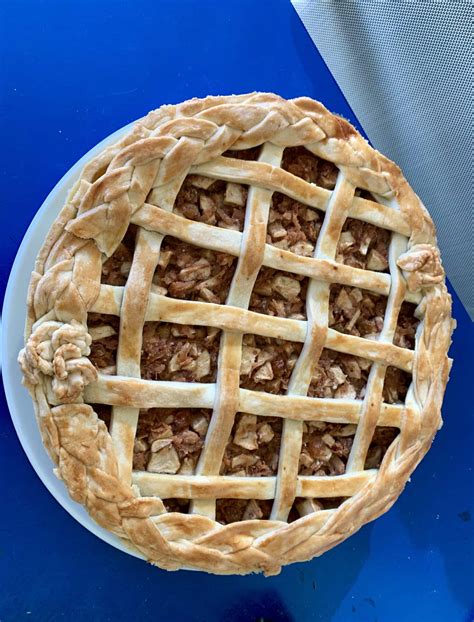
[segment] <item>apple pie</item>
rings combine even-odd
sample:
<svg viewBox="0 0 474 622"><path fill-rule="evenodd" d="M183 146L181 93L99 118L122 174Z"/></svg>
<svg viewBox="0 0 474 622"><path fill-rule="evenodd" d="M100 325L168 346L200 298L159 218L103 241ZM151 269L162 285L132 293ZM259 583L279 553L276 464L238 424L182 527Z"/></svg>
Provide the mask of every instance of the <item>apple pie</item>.
<svg viewBox="0 0 474 622"><path fill-rule="evenodd" d="M125 137L90 160L72 189L37 258L29 290L25 345L19 356L25 384L32 395L44 444L72 498L85 506L92 517L157 566L171 570L187 567L223 574L278 573L282 565L312 558L331 548L392 506L441 425L440 409L450 367L447 355L454 323L432 219L395 164L374 150L348 122L307 97L287 101L271 93L195 99L157 109L141 119Z"/></svg>

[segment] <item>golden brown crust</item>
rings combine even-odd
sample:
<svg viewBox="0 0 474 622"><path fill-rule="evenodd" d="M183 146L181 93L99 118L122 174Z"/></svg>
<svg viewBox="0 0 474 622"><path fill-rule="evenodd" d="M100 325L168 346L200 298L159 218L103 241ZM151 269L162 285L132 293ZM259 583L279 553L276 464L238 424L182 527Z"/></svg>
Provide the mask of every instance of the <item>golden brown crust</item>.
<svg viewBox="0 0 474 622"><path fill-rule="evenodd" d="M427 450L441 422L440 409L449 371L448 350L452 333L451 302L446 289L432 220L396 165L370 147L348 122L328 112L321 104L306 97L288 101L272 94L254 94L196 99L150 112L129 134L88 163L40 251L30 285L24 350L19 354L25 383L32 395L44 443L73 499L84 504L95 521L128 541L153 563L170 570L186 566L223 574L255 572L278 573L282 565L321 554L388 509L398 497L410 475ZM187 515L166 512L158 491L186 489L186 480L170 476L131 474L133 442L139 408L151 406L158 400L167 407L179 407L183 398L189 407L214 408L208 439L189 489L195 512ZM141 331L145 320L172 320L186 324L212 325L224 330L217 384L177 386L172 383L140 380ZM173 300L149 292L164 233L240 258L227 303L216 316L215 304ZM244 412L284 417L279 477L245 482L219 476L219 464L238 409ZM251 185L247 206L249 214L243 233L194 222L172 213L174 198L188 172ZM259 334L304 342L303 352L285 397L238 389L242 336L251 327ZM297 466L304 418L359 424L346 475L336 478L298 477ZM284 190L291 197L327 213L314 258L301 257L264 243L271 193ZM378 342L336 333L327 327L329 283L359 286L388 296L388 316ZM305 398L313 364L324 347L374 360L369 378L368 397L362 402ZM262 265L310 276L308 322L265 316L247 310L252 286ZM393 231L389 275L343 266L335 261L337 241L347 215ZM88 359L90 341L86 314L91 311L121 315L117 378L99 376ZM340 174L334 192L313 186L279 168L284 147L301 145L337 166ZM213 519L215 498L226 486L231 494L276 499L271 520L247 520L223 526ZM132 221L141 228L126 288L99 285L103 256L111 256ZM404 299L418 303L419 324L414 353L392 345L398 312ZM363 471L363 461L376 424L399 426L401 431L378 470ZM382 387L387 363L414 374L404 407L382 404ZM339 508L314 512L287 525L288 512L295 496L348 496ZM225 150L249 148L264 144L259 162L244 162L221 157ZM114 404L113 436L85 401ZM378 203L353 196L356 186L377 195Z"/></svg>

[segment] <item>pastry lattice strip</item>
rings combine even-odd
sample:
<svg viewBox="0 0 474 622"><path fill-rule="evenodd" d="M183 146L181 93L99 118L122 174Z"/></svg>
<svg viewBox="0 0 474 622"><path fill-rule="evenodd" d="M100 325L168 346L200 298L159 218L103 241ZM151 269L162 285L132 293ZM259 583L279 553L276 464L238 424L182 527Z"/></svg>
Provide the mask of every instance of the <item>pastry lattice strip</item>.
<svg viewBox="0 0 474 622"><path fill-rule="evenodd" d="M173 322L179 324L204 326L273 338L283 339L303 343L307 332L307 321L270 316L229 305L224 306L213 303L173 299L159 294L151 293L145 321ZM411 372L414 352L389 343L384 343L344 334L329 328L327 333L324 347L340 352L362 357L374 361L384 361L407 372ZM123 287L102 285L100 295L90 311L103 314L119 316L123 297Z"/></svg>
<svg viewBox="0 0 474 622"><path fill-rule="evenodd" d="M323 347L375 361L379 385L387 363L411 372L414 352L392 345L389 330L377 341L342 334L327 327L329 283L359 287L382 295L393 294L393 276L338 264L334 259L340 232L347 216L358 218L393 231L406 244L407 224L395 209L371 201L367 212L367 200L354 196L355 187L345 181L342 166L336 191L331 192L308 183L279 168L283 149L266 143L259 162L247 162L243 173L240 161L221 157L212 162L192 168L191 172L229 181L252 184L246 210L246 227L242 233L188 220L172 213L174 199L185 176L173 181L173 188L162 188L150 198L161 207L147 203L134 214L132 222L140 227L131 271L140 269L140 278L129 279L125 288L103 285L91 311L121 316L121 324L116 378L100 376L98 382L86 388L85 399L92 402L113 404L111 434L115 442L122 478L143 486L142 493L160 496L185 496L194 500L192 510L214 517L216 497L278 499L272 517L285 520L295 497L352 496L375 475L370 471L361 471L375 424L400 426L406 410L403 406L378 404L371 419L364 413L364 401L325 400L304 397L310 377L293 396L272 396L239 388L239 371L242 334L248 333L303 342L313 327L310 322L267 316L247 310L250 296L259 268L265 266L310 277L312 288L326 299L322 308L320 303L307 316L323 316L316 356L310 358L316 364ZM215 407L196 475L173 476L153 473L132 473L133 447L140 407ZM221 345L220 379L213 385L158 382L140 379L140 354L144 321L165 321L216 327L223 331L223 354ZM189 243L237 256L242 267L252 258L252 271L250 275L237 270L226 305L172 299L153 293L151 281L158 261L161 242L165 235L171 235ZM293 469L283 477L255 478L217 475L237 411L264 416L282 416L287 429L283 436L280 465L293 463ZM351 453L351 472L337 478L297 476L303 420L337 421L342 423L363 422L365 433ZM274 191L280 191L307 205L327 212L314 258L302 257L264 243L271 196ZM399 308L405 296L404 288L395 305L389 304L383 328L396 326ZM233 360L237 351L239 361L229 385L226 356ZM340 211L338 192L345 195L349 186L352 190L344 210ZM336 215L337 227L326 237L323 232L333 226L331 213ZM263 231L259 248L255 249L256 229ZM297 403L301 405L300 416L289 417ZM315 406L318 419L311 419L310 404ZM418 295L408 294L406 300L419 301ZM288 405L278 412L277 402ZM282 485L291 491L281 496ZM301 360L295 369L306 369ZM256 493L259 485L264 492Z"/></svg>
<svg viewBox="0 0 474 622"><path fill-rule="evenodd" d="M304 347L292 373L288 390L288 394L306 395L308 391L316 364L320 357L325 344L328 327L329 299L329 286L327 282L311 279L308 288L306 304L308 321ZM292 419L284 420L276 495L271 517L278 520L286 520L295 499L298 495L298 470L303 438L303 422ZM314 255L316 259L334 260L339 237L355 193L355 187L346 180L340 171L316 245Z"/></svg>
<svg viewBox="0 0 474 622"><path fill-rule="evenodd" d="M140 409L154 408L158 404L163 408L178 408L183 407L209 409L213 407L217 386L213 383L197 383L166 381L158 381L100 374L97 381L86 386L84 396L88 403L108 404L119 406L125 406L131 404ZM318 421L343 424L358 424L362 400L357 400L278 395L240 388L238 396L239 410L254 415L271 417L276 416L284 419L289 417L305 421ZM378 425L400 428L406 405L382 403ZM52 394L47 397L54 403L55 399Z"/></svg>
<svg viewBox="0 0 474 622"><path fill-rule="evenodd" d="M222 333L219 357L214 408L206 438L196 469L196 475L217 475L221 467L226 445L230 436L238 409L238 402L243 333L233 330L227 330ZM242 308L248 309L253 288L263 262L267 226L272 196L271 190L252 186L249 190L247 201L241 251L236 270L231 283L226 303ZM281 164L284 149L266 142L262 149L260 160L277 167ZM201 501L193 501L191 510L215 519L216 497Z"/></svg>

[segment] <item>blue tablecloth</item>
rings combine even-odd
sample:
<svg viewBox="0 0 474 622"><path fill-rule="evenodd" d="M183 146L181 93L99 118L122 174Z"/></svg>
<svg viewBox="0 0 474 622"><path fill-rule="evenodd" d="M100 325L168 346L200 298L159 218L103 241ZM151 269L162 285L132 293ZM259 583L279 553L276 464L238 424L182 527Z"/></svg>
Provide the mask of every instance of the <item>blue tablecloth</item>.
<svg viewBox="0 0 474 622"><path fill-rule="evenodd" d="M219 577L193 572L164 572L109 547L82 528L51 497L32 470L15 435L3 394L0 401L0 621L35 620L133 620L151 616L168 621L244 622L260 620L408 621L464 621L473 619L473 450L474 442L472 377L473 329L464 310L455 297L453 310L459 324L451 354L455 361L443 411L446 424L393 510L320 559L286 568L278 577ZM358 124L288 0L218 0L82 1L5 1L0 6L0 50L4 62L0 70L1 189L0 224L0 288L3 295L12 261L27 226L50 189L81 155L111 132L158 106L197 96L267 90L289 97L305 94L325 102L326 106Z"/></svg>

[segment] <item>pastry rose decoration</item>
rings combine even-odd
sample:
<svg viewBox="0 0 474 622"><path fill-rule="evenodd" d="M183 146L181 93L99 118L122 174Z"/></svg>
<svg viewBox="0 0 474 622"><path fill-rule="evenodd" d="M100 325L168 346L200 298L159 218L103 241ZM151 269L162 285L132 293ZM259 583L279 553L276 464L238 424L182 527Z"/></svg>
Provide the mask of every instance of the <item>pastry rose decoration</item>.
<svg viewBox="0 0 474 622"><path fill-rule="evenodd" d="M25 382L33 386L39 384L42 375L52 377L52 390L56 398L62 402L73 402L80 396L85 386L97 378L97 371L93 365L87 357L90 353L91 338L85 326L73 319L70 324L53 321L45 321L36 328L29 338L25 347L19 354L19 362L25 377Z"/></svg>
<svg viewBox="0 0 474 622"><path fill-rule="evenodd" d="M444 271L441 263L439 251L437 248L429 244L417 244L399 257L396 264L402 269L410 291L416 291L424 287L430 286L442 282L444 275Z"/></svg>

